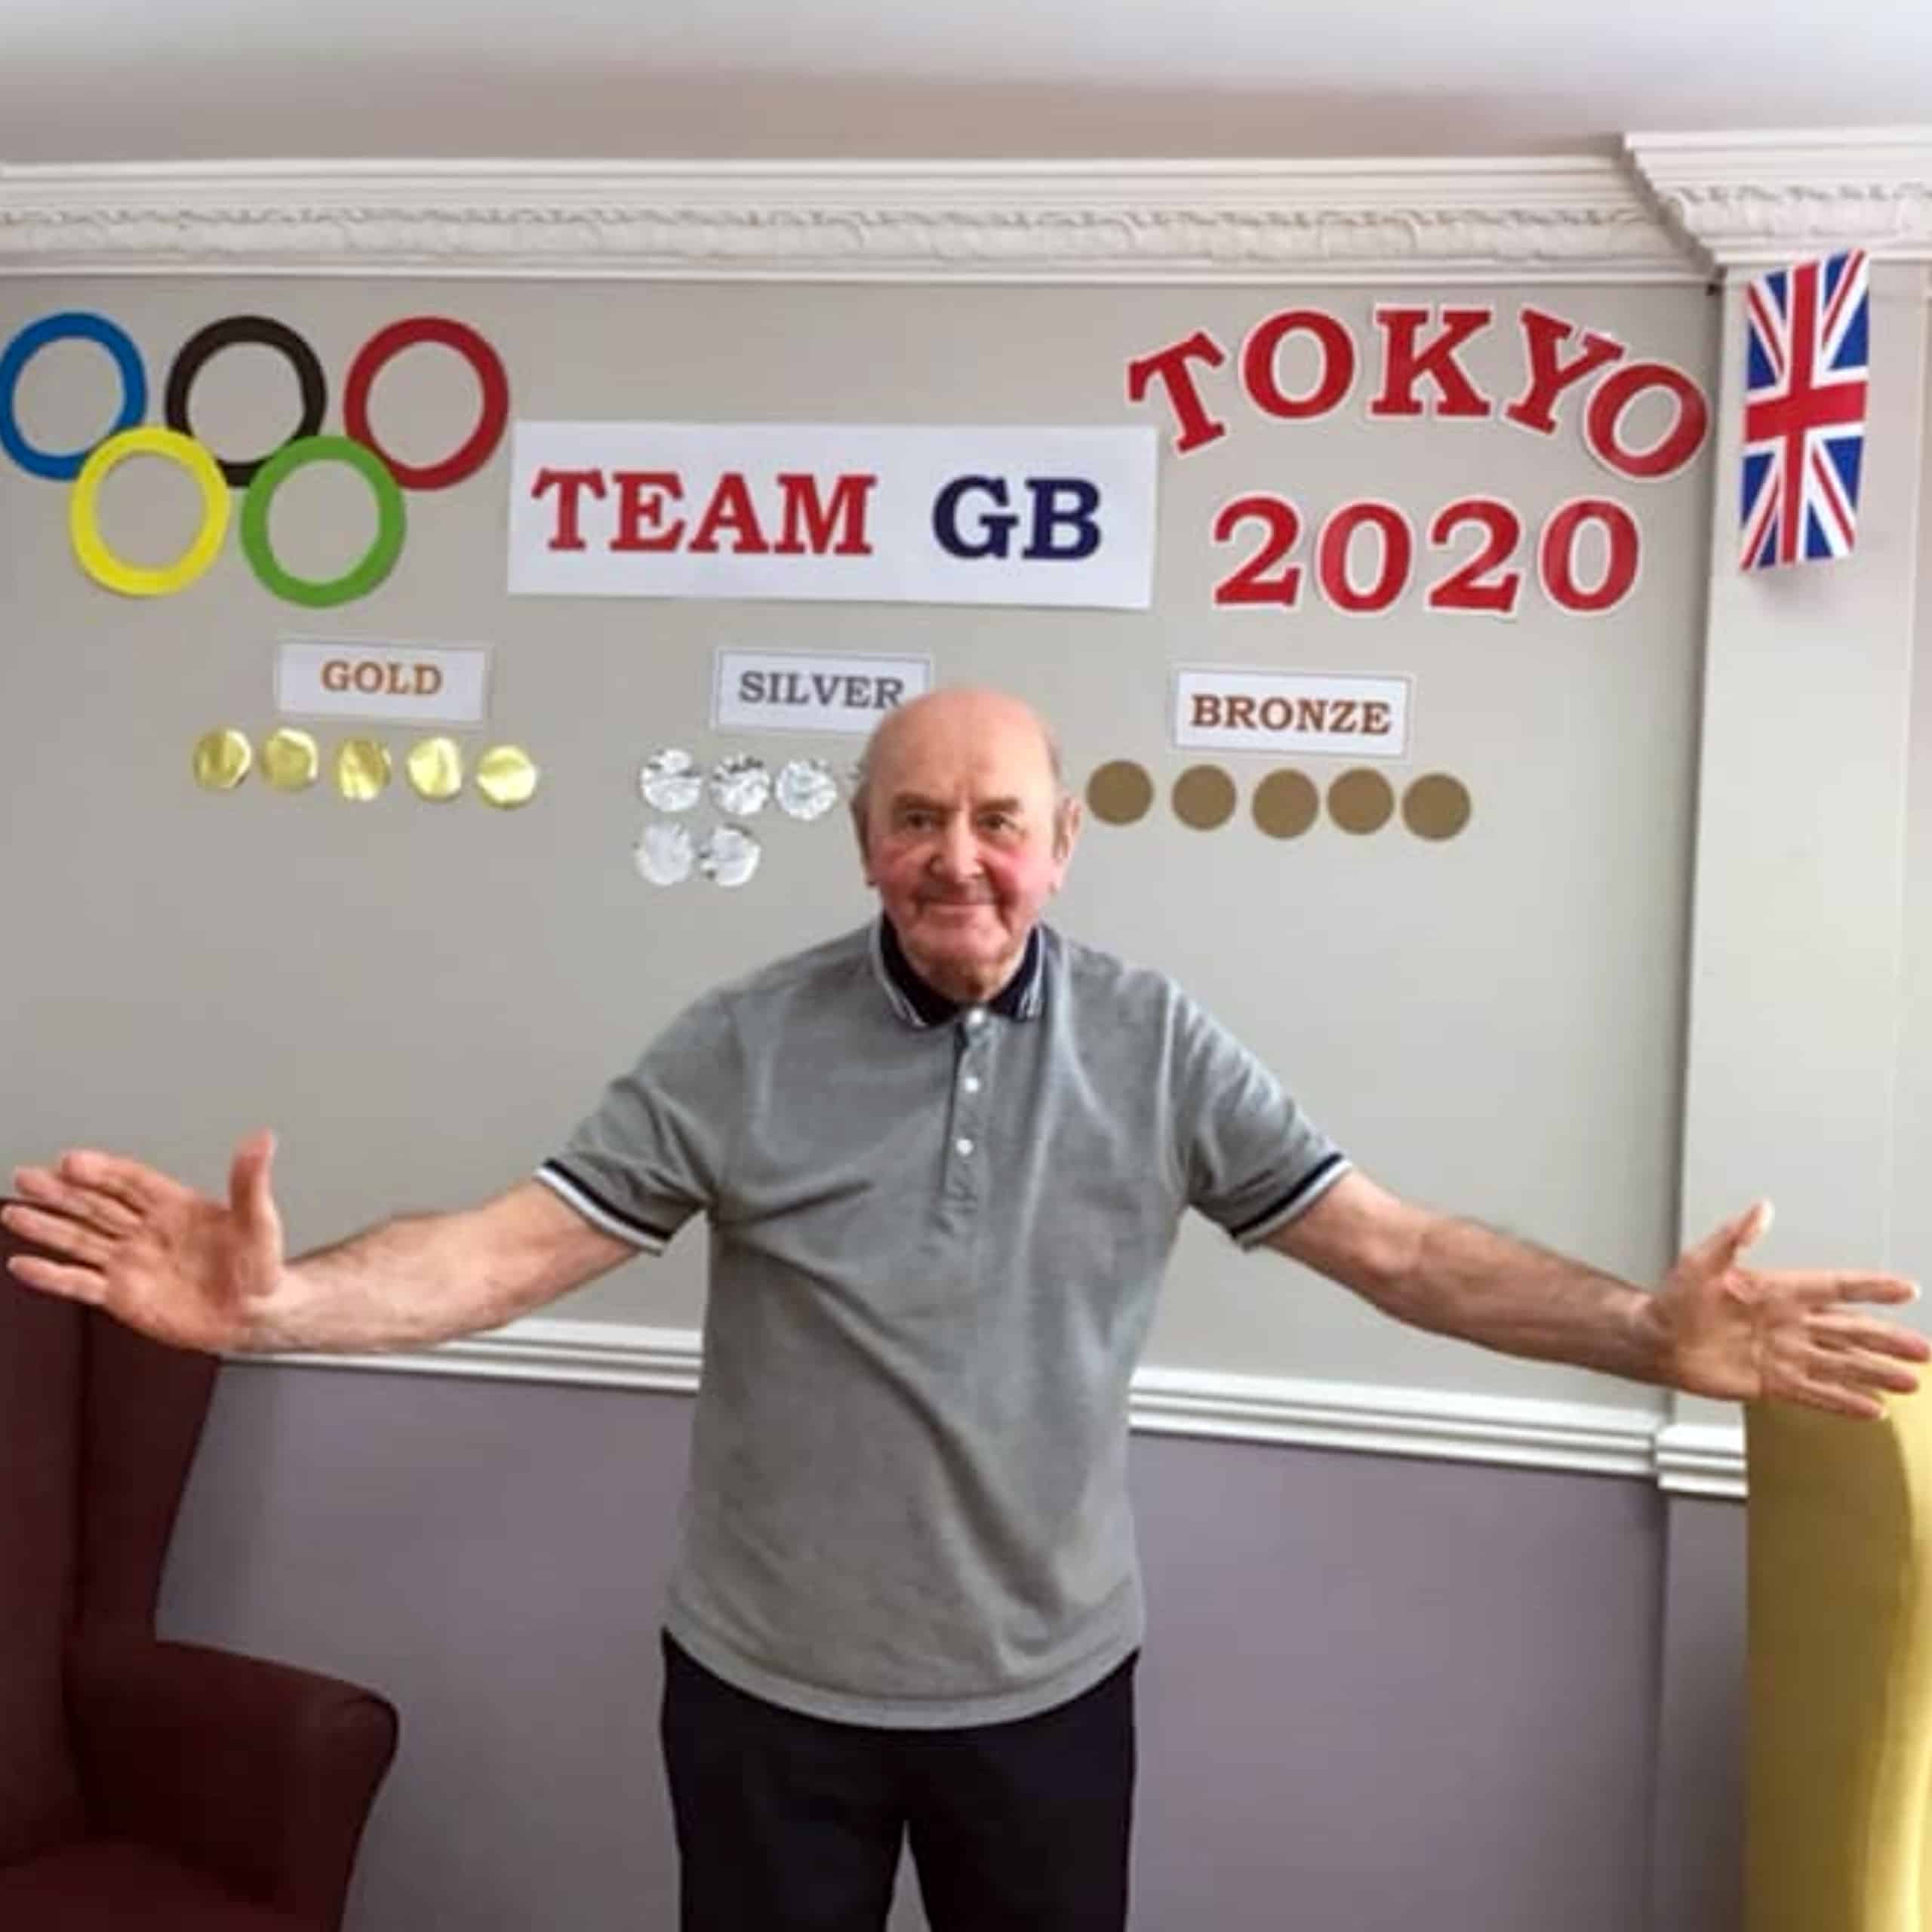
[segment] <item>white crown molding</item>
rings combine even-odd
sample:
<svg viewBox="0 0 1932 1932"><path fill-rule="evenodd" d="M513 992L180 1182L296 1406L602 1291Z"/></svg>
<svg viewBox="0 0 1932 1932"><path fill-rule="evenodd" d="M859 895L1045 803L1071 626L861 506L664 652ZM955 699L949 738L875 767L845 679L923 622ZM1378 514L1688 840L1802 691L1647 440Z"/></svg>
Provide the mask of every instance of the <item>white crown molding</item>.
<svg viewBox="0 0 1932 1932"><path fill-rule="evenodd" d="M1676 226L1718 268L1755 267L1780 263L1798 255L1857 245L1880 260L1932 263L1932 128L1718 134L1631 134L1624 144L1632 166Z"/></svg>
<svg viewBox="0 0 1932 1932"><path fill-rule="evenodd" d="M0 273L246 273L1091 283L1686 281L1702 272L1617 161L1585 157L1506 161L1106 164L278 162L0 166Z"/></svg>
<svg viewBox="0 0 1932 1932"><path fill-rule="evenodd" d="M1723 1430L1668 1428L1656 1411L1303 1379L1240 1377L1194 1370L1143 1367L1133 1381L1131 1423L1143 1432L1663 1480L1665 1487L1706 1494L1743 1494L1741 1439L1732 1431L1727 1466ZM236 1358L240 1361L691 1394L698 1387L701 1357L698 1334L626 1324L531 1318L496 1332L427 1349L378 1355L281 1355ZM1663 1438L1681 1438L1666 1471L1658 1451Z"/></svg>

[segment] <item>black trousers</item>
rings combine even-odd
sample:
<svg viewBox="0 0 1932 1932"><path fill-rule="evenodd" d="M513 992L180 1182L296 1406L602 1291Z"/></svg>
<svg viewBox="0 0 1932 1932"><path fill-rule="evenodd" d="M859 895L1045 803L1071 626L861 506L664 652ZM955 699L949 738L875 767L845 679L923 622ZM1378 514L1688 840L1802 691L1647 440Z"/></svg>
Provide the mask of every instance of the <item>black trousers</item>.
<svg viewBox="0 0 1932 1932"><path fill-rule="evenodd" d="M831 1722L787 1711L722 1682L666 1637L662 1733L680 1857L682 1932L882 1932L903 1840L908 1841L931 1932L1124 1932L1127 1914L1128 1838L1134 1769L1133 1658L1092 1690L1052 1711L1011 1722L946 1730L899 1730Z"/></svg>

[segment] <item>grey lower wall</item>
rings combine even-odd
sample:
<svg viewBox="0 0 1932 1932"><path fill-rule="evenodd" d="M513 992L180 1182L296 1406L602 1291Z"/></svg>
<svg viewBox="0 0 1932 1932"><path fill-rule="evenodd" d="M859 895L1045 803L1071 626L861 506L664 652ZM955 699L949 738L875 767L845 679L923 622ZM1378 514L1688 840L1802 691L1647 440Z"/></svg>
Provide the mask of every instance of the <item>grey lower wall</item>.
<svg viewBox="0 0 1932 1932"><path fill-rule="evenodd" d="M1631 1932L1646 1922L1666 1544L1663 1501L1646 1481L1143 1435L1133 1462L1152 1626L1143 1677L1135 1932ZM352 1932L610 1932L674 1924L675 1872L655 1737L655 1623L685 1466L688 1398L507 1383L243 1364L223 1372L165 1580L163 1630L332 1669L385 1689L403 1711L404 1744L367 1838L349 1921ZM1729 1848L1679 1814L1676 1844ZM904 1887L897 1927L921 1923Z"/></svg>
<svg viewBox="0 0 1932 1932"><path fill-rule="evenodd" d="M1744 1788L1743 1752L1746 1705L1746 1511L1735 1503L1686 1497L1671 1500L1666 1532L1663 1651L1662 1661L1650 1932L1730 1932L1741 1923Z"/></svg>

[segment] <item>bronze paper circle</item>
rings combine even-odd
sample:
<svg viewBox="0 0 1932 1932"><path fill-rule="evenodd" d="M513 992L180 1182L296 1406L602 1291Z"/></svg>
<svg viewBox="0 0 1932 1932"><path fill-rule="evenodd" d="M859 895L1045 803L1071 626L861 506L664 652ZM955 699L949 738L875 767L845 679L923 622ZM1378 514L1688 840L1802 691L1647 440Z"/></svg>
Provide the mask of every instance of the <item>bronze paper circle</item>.
<svg viewBox="0 0 1932 1932"><path fill-rule="evenodd" d="M1284 839L1296 838L1306 832L1314 823L1320 811L1320 795L1314 783L1300 771L1285 768L1270 773L1256 789L1251 808L1256 825L1269 836Z"/></svg>
<svg viewBox="0 0 1932 1932"><path fill-rule="evenodd" d="M1380 771L1358 767L1340 775L1331 785L1327 796L1328 811L1333 820L1343 831L1364 835L1377 831L1387 822L1394 809L1393 792L1387 780Z"/></svg>
<svg viewBox="0 0 1932 1932"><path fill-rule="evenodd" d="M1437 841L1452 838L1466 828L1472 813L1471 798L1465 786L1447 774L1434 773L1419 777L1407 789L1402 802L1402 817L1411 832L1419 837Z"/></svg>
<svg viewBox="0 0 1932 1932"><path fill-rule="evenodd" d="M1143 766L1132 760L1115 760L1098 768L1090 777L1086 791L1087 804L1094 818L1113 826L1131 824L1144 817L1153 803L1154 788L1151 777Z"/></svg>
<svg viewBox="0 0 1932 1932"><path fill-rule="evenodd" d="M1218 766L1201 765L1192 766L1179 777L1173 788L1173 807L1177 817L1192 829L1204 830L1216 829L1225 823L1233 813L1237 800L1236 786L1229 775Z"/></svg>

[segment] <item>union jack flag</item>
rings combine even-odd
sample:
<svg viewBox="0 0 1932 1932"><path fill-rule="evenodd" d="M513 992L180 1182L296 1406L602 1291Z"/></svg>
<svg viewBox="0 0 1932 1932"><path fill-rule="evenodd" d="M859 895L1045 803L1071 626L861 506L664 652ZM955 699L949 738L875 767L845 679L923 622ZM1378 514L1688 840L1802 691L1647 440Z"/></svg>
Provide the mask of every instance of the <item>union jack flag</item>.
<svg viewBox="0 0 1932 1932"><path fill-rule="evenodd" d="M1741 500L1742 566L1746 570L1847 555L1854 546L1864 437L1869 359L1869 263L1864 251L1854 249L1755 278L1747 287L1747 365Z"/></svg>

